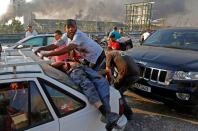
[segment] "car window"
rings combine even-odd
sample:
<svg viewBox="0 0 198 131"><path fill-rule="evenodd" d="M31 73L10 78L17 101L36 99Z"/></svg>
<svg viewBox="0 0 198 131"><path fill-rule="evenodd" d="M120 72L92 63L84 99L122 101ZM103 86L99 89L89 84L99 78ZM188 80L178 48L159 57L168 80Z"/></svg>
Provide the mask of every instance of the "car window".
<svg viewBox="0 0 198 131"><path fill-rule="evenodd" d="M36 46L43 46L44 37L35 37L33 38L32 38L28 40L27 39L24 43L29 45Z"/></svg>
<svg viewBox="0 0 198 131"><path fill-rule="evenodd" d="M71 78L65 73L47 64L41 64L43 70L46 75L54 79L55 79L60 82L66 85L67 86L71 87L72 88L79 91L79 92L83 92L82 91L79 87L80 86L75 85Z"/></svg>
<svg viewBox="0 0 198 131"><path fill-rule="evenodd" d="M0 84L1 89L0 90L0 124L5 123L4 125L0 125L0 130L8 129L13 130L21 130L26 129L48 122L52 120L52 117L45 103L40 94L36 85L33 81L24 81L22 82L16 82Z"/></svg>
<svg viewBox="0 0 198 131"><path fill-rule="evenodd" d="M71 113L79 110L85 107L85 103L81 100L70 93L67 92L56 86L55 85L44 80L42 80L40 79L41 84L45 90L48 95L49 98L52 102L56 112L59 117L61 117L67 115Z"/></svg>
<svg viewBox="0 0 198 131"><path fill-rule="evenodd" d="M47 39L47 45L49 45L53 42L54 38L53 36L48 36Z"/></svg>
<svg viewBox="0 0 198 131"><path fill-rule="evenodd" d="M149 38L144 41L143 45L164 46L162 47L174 48L185 49L198 50L198 31L196 30L190 30L185 29L181 30L177 29L173 30L169 29L163 30L161 30L157 31L149 37Z"/></svg>

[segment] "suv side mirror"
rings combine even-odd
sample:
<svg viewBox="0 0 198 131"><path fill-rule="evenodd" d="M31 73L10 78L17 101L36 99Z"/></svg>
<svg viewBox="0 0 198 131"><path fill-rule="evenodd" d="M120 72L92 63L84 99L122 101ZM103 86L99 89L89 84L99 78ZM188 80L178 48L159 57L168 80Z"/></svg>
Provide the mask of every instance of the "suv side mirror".
<svg viewBox="0 0 198 131"><path fill-rule="evenodd" d="M29 48L33 48L35 46L29 45L21 45L23 44L19 45L15 47L16 49Z"/></svg>

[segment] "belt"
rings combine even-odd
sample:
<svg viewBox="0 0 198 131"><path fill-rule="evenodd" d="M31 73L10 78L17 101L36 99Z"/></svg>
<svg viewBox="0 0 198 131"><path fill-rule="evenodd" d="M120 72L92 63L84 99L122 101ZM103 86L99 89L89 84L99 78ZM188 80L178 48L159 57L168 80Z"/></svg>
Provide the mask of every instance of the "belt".
<svg viewBox="0 0 198 131"><path fill-rule="evenodd" d="M105 54L104 49L98 58L95 64L94 63L94 67L101 64L104 60L105 58Z"/></svg>

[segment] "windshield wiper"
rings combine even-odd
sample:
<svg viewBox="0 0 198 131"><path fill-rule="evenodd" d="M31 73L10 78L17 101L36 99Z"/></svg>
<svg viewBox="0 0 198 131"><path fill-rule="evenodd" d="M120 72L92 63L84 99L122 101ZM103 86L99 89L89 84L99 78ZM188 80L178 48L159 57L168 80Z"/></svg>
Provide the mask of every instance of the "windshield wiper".
<svg viewBox="0 0 198 131"><path fill-rule="evenodd" d="M177 46L173 46L169 45L168 47L167 45L162 47L169 48L180 49L184 49L186 48L182 48Z"/></svg>
<svg viewBox="0 0 198 131"><path fill-rule="evenodd" d="M147 44L141 44L144 46L149 46L158 47L162 47L162 45L158 44L159 45Z"/></svg>

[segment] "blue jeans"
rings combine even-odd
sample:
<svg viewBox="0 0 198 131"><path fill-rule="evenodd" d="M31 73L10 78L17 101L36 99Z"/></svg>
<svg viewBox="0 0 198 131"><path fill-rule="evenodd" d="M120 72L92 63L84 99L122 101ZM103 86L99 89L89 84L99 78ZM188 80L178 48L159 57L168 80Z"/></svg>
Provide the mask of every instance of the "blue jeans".
<svg viewBox="0 0 198 131"><path fill-rule="evenodd" d="M79 66L74 68L73 69L70 73L70 76L75 83L75 84L79 85L83 92L87 97L89 102L92 104L97 103L95 102L101 101L104 105L106 108L106 109L110 111L109 96L110 96L109 85L108 81L102 76L100 75L94 70L89 67L83 66Z"/></svg>

